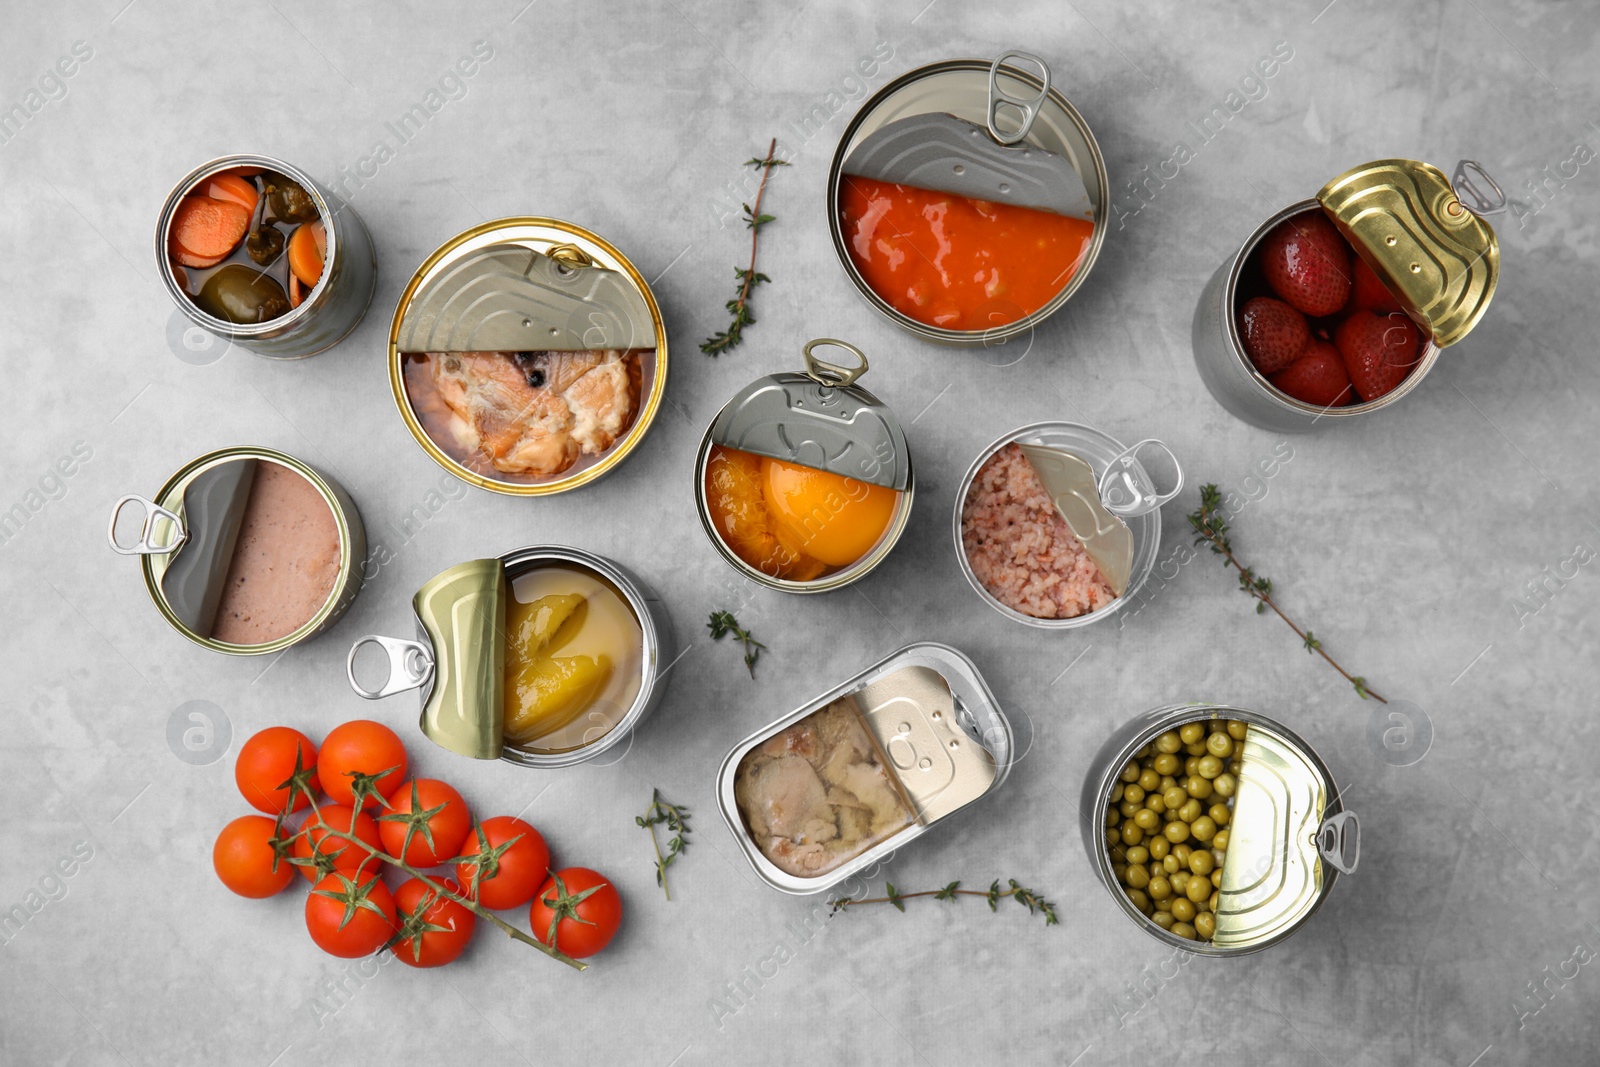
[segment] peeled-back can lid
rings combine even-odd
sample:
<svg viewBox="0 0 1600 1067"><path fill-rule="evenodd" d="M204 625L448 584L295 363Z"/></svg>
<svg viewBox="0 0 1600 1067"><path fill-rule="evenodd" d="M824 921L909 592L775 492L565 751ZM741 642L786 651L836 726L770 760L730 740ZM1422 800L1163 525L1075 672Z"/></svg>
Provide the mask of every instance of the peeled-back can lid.
<svg viewBox="0 0 1600 1067"><path fill-rule="evenodd" d="M477 559L453 566L421 586L413 600L415 613L433 647L433 684L421 714L420 728L429 739L449 750L477 759L499 758L503 745L505 634L507 588L503 562L498 559Z"/></svg>
<svg viewBox="0 0 1600 1067"><path fill-rule="evenodd" d="M904 798L924 825L937 821L987 793L998 775L995 757L961 729L956 702L948 681L931 667L912 664L867 684L854 697L869 733L885 759Z"/></svg>
<svg viewBox="0 0 1600 1067"><path fill-rule="evenodd" d="M723 408L711 426L711 439L716 444L817 469L900 491L908 489L911 468L909 451L904 432L892 411L865 389L853 384L869 368L865 355L853 345L835 339L819 338L805 345L806 373L776 373L756 380L736 394ZM816 347L835 346L855 354L860 366L848 368L825 362L813 354Z"/></svg>
<svg viewBox="0 0 1600 1067"><path fill-rule="evenodd" d="M1331 180L1316 197L1347 239L1414 320L1430 331L1434 344L1443 349L1464 337L1484 315L1496 289L1499 271L1499 244L1491 226L1462 203L1448 178L1435 167L1413 160L1383 159L1356 167Z"/></svg>

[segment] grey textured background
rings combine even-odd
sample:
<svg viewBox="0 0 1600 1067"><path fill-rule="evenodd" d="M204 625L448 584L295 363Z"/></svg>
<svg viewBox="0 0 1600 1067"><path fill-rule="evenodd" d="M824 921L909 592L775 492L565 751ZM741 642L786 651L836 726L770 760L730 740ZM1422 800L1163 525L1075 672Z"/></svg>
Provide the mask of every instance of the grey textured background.
<svg viewBox="0 0 1600 1067"><path fill-rule="evenodd" d="M1600 164L1562 164L1598 142L1596 8L1532 2L1151 4L800 3L496 4L20 4L5 9L0 105L19 103L78 40L93 53L0 148L0 343L7 379L0 509L43 503L1 547L7 682L0 907L37 905L0 948L0 1059L9 1064L390 1062L422 1056L484 1062L781 1062L1146 1064L1175 1051L1231 1063L1592 1064L1600 1003L1600 779L1594 777L1597 577L1595 293ZM914 65L1019 45L1041 52L1099 137L1124 210L1086 287L1026 346L990 355L928 348L876 318L842 278L827 237L822 186L836 137L863 94ZM564 863L595 866L617 879L629 910L623 934L581 977L489 932L447 971L344 967L309 944L298 889L266 903L232 898L209 870L213 835L244 806L230 772L240 739L274 722L311 732L366 714L401 728L420 770L454 781L481 815L526 810ZM468 492L405 541L393 526L446 477L410 440L388 397L382 342L398 291L429 250L480 219L523 212L569 218L609 236L655 283L673 340L669 401L636 456L595 487L543 502ZM1282 441L1228 417L1201 388L1190 358L1190 315L1204 279L1262 219L1356 162L1386 156L1481 160L1521 205L1500 219L1503 283L1486 320L1401 404L1371 421L1292 441L1293 458L1264 483L1245 480ZM712 775L733 741L907 641L927 638L965 649L1033 743L1003 791L895 858L886 874L904 889L1016 876L1059 902L1061 927L974 901L867 909L803 927L812 907L757 885L715 813ZM1184 698L1232 702L1282 716L1328 759L1365 827L1362 867L1292 941L1245 961L1181 963L1123 919L1087 867L1072 808L1091 753L1111 728L1144 708ZM667 700L614 765L540 773L452 758L415 734L413 700L364 705L344 685L342 658L357 634L407 631L411 591L447 564L550 540L609 553L659 586L686 646ZM1169 578L1127 622L1055 636L1005 624L961 582L949 533L955 483L980 446L1009 427L1045 417L1085 420L1125 440L1162 436L1191 473L1254 497L1235 521L1237 543L1343 662L1432 721L1432 749L1409 767L1368 738L1374 713L1274 620L1258 618L1210 556L1180 565L1190 493L1166 509ZM734 388L795 361L802 341L823 333L853 339L873 356L870 384L907 422L921 482L911 529L883 567L852 590L808 599L743 589L704 540L692 508L692 454L704 425ZM188 457L236 442L279 446L336 474L395 553L333 634L272 661L222 659L184 643L153 613L134 565L105 548L104 515L121 493L151 492ZM169 185L197 162L236 150L275 154L332 180L383 142L395 152L352 198L379 248L379 291L360 330L329 354L284 365L237 352L197 367L165 341L172 309L155 278L150 231ZM723 190L775 133L795 155L772 185L755 325L742 349L713 362L694 347L715 328L747 241ZM634 817L654 786L695 809L694 844L662 900ZM480 40L494 57L403 147L386 129ZM214 703L232 741L195 767L168 748L168 719L193 700ZM1209 144L1191 129L1282 41L1294 55ZM734 648L705 640L706 612L732 604L771 649L751 682ZM1155 172L1181 140L1195 158L1140 202L1124 183ZM45 476L80 441L93 456L61 483ZM93 856L65 880L51 874L76 845ZM891 56L870 79L856 72L876 46ZM820 133L795 132L821 106Z"/></svg>

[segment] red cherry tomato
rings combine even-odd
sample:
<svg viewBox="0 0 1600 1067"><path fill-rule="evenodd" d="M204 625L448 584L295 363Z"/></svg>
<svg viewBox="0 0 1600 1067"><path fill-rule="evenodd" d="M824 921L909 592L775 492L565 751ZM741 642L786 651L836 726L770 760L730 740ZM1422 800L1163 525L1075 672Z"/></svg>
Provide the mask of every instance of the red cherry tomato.
<svg viewBox="0 0 1600 1067"><path fill-rule="evenodd" d="M415 867L437 866L456 856L471 829L472 818L466 802L452 786L435 779L413 779L398 789L388 798L390 810L378 818L381 841L386 852Z"/></svg>
<svg viewBox="0 0 1600 1067"><path fill-rule="evenodd" d="M389 891L375 874L363 874L358 881L342 873L333 873L319 881L306 899L305 920L313 941L327 953L342 958L355 958L376 953L396 931L397 923L394 902Z"/></svg>
<svg viewBox="0 0 1600 1067"><path fill-rule="evenodd" d="M383 864L358 846L336 837L328 837L329 831L311 818L294 839L293 854L297 859L312 859L314 849L329 861L332 870L340 870L352 875L362 867L369 873L381 870ZM322 804L317 808L323 823L335 830L350 833L374 848L380 848L379 830L373 818L364 812L358 813L346 805ZM308 881L318 882L331 870L297 863L296 867Z"/></svg>
<svg viewBox="0 0 1600 1067"><path fill-rule="evenodd" d="M263 730L250 737L241 748L235 767L236 782L244 798L259 811L272 815L304 808L309 802L303 793L295 793L290 807L291 790L282 786L296 773L297 757L300 777L308 789L316 790L319 784L317 775L318 755L316 746L302 733L289 727L275 726Z"/></svg>
<svg viewBox="0 0 1600 1067"><path fill-rule="evenodd" d="M468 835L460 858L487 856L480 863L457 862L456 873L469 896L491 910L506 910L526 905L549 877L550 852L541 834L527 822L511 816L498 816L484 821ZM476 897L472 895L476 876Z"/></svg>
<svg viewBox="0 0 1600 1067"><path fill-rule="evenodd" d="M318 771L322 789L332 799L340 804L354 806L352 787L361 782L366 793L368 785L376 791L364 796L363 810L373 810L382 806L383 798L399 788L405 780L408 768L407 752L399 736L385 725L368 720L353 720L337 726L324 737L318 758Z"/></svg>
<svg viewBox="0 0 1600 1067"><path fill-rule="evenodd" d="M294 866L274 848L276 820L260 815L246 815L233 820L219 834L213 849L213 865L219 878L228 889L241 896L258 899L272 896L281 891L292 881Z"/></svg>
<svg viewBox="0 0 1600 1067"><path fill-rule="evenodd" d="M594 955L606 947L618 931L622 917L622 903L616 888L599 873L587 868L573 867L554 872L535 897L530 908L530 924L533 935L543 943L557 948L569 956L579 959Z"/></svg>
<svg viewBox="0 0 1600 1067"><path fill-rule="evenodd" d="M408 934L395 944L392 950L395 957L410 966L421 968L441 966L452 962L462 954L474 933L476 916L471 910L439 894L420 879L412 878L399 886L394 894L401 934ZM451 879L439 879L440 884L459 895L462 888Z"/></svg>

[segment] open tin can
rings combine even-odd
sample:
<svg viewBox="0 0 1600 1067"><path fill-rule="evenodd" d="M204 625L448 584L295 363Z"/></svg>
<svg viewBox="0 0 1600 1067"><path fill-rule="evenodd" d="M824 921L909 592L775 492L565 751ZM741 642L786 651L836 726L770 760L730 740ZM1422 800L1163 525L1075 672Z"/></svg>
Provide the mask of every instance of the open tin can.
<svg viewBox="0 0 1600 1067"><path fill-rule="evenodd" d="M129 494L113 506L108 534L111 547L120 554L140 556L147 590L166 621L192 642L217 652L242 656L273 653L312 638L334 625L361 589L360 566L366 555L366 532L355 503L338 483L293 456L268 448L236 447L208 453L183 466L150 498ZM132 543L118 537L119 518L132 506L141 510L138 538Z"/></svg>
<svg viewBox="0 0 1600 1067"><path fill-rule="evenodd" d="M780 373L757 379L730 399L703 434L695 469L696 504L705 532L724 559L740 573L765 586L791 593L815 593L841 588L865 576L885 559L903 533L913 505L914 480L909 448L895 413L856 382L868 369L867 357L854 345L822 337L804 345L804 373ZM852 354L855 366L829 363L815 353L828 345Z"/></svg>
<svg viewBox="0 0 1600 1067"><path fill-rule="evenodd" d="M342 199L296 167L266 155L242 154L217 158L193 170L172 189L159 215L154 237L158 272L174 303L195 325L266 358L291 359L314 355L334 345L356 328L369 306L376 285L376 256L363 220ZM174 228L174 216L189 197L200 197L213 212L243 213L248 205L250 230L230 253L197 257L182 247ZM303 227L320 227L321 272L302 292L283 238L292 221ZM288 205L274 196L274 184L293 191ZM291 215L274 219L275 201ZM269 246L257 245L263 233L275 243Z"/></svg>
<svg viewBox="0 0 1600 1067"><path fill-rule="evenodd" d="M668 359L667 336L658 305L645 279L621 252L598 235L567 221L526 215L483 223L455 236L427 258L400 295L389 334L389 373L395 404L415 440L434 461L465 482L490 491L515 496L547 496L593 482L618 465L644 440L665 393Z"/></svg>
<svg viewBox="0 0 1600 1067"><path fill-rule="evenodd" d="M959 484L953 516L953 537L961 572L983 600L1011 620L1046 629L1071 629L1103 620L1136 596L1154 565L1161 539L1161 506L1175 497L1183 486L1182 468L1165 443L1149 438L1129 447L1095 428L1068 422L1047 421L1025 425L1002 436L980 452ZM1160 460L1163 475L1175 479L1170 488L1159 490L1148 466Z"/></svg>
<svg viewBox="0 0 1600 1067"><path fill-rule="evenodd" d="M835 249L843 270L868 304L898 326L925 340L953 346L996 345L1030 330L1065 304L1086 280L1105 239L1110 187L1102 153L1084 118L1050 83L1050 69L1040 57L1013 50L993 60L952 60L919 67L890 82L863 104L842 135L828 174L826 211ZM958 270L936 232L920 233L927 220L959 218L965 232L985 235L981 246L965 250ZM950 286L956 276L985 278L979 290L957 294Z"/></svg>
<svg viewBox="0 0 1600 1067"><path fill-rule="evenodd" d="M1259 713L1219 705L1193 704L1159 707L1128 722L1109 737L1092 760L1081 797L1080 826L1092 867L1123 911L1149 934L1170 945L1205 956L1238 956L1275 945L1303 926L1323 903L1340 875L1354 873L1359 857L1359 825L1355 814L1343 808L1332 774L1308 744L1280 722ZM1121 837L1132 822L1121 809L1138 788L1140 801L1164 795L1165 785L1144 790L1139 781L1176 765L1176 785L1190 804L1226 798L1224 819L1203 815L1183 823L1181 814L1130 842ZM1202 779L1203 789L1181 770L1183 762L1204 759L1205 741L1184 749L1178 731L1193 724L1222 738L1226 770ZM1169 904L1164 924L1158 903L1183 899L1192 918L1195 906L1210 910L1210 940L1173 932L1173 911L1183 905ZM1174 762L1154 769L1140 765L1153 754ZM1165 833L1175 820L1183 832ZM1196 883L1204 887L1191 895L1184 891ZM1211 824L1194 838L1203 818ZM1222 848L1209 848L1226 833Z"/></svg>
<svg viewBox="0 0 1600 1067"><path fill-rule="evenodd" d="M717 777L718 803L727 825L761 880L795 896L822 892L874 864L1001 785L1009 772L1014 746L1012 730L974 664L954 648L926 641L906 646L740 742L723 761Z"/></svg>
<svg viewBox="0 0 1600 1067"><path fill-rule="evenodd" d="M1498 238L1483 217L1505 210L1506 198L1477 162L1462 161L1453 182L1433 166L1413 160L1387 159L1361 165L1333 178L1314 198L1292 204L1267 219L1213 275L1202 292L1192 324L1194 359L1203 382L1220 404L1245 422L1280 432L1307 432L1315 427L1362 416L1391 405L1418 386L1445 348L1465 337L1486 312L1499 280ZM1247 356L1239 324L1239 311L1251 296L1274 294L1265 281L1256 251L1280 225L1310 214L1330 219L1355 255L1350 266L1359 271L1363 262L1392 299L1392 306L1413 321L1421 332L1420 346L1406 376L1385 393L1364 401L1352 388L1331 406L1301 400L1277 388ZM1311 318L1312 336L1331 329L1338 311L1323 319ZM1359 290L1353 288L1352 303L1342 310L1352 313Z"/></svg>
<svg viewBox="0 0 1600 1067"><path fill-rule="evenodd" d="M600 555L565 546L534 546L491 559L472 560L449 568L423 585L412 600L420 637L416 640L367 635L354 642L346 663L351 689L364 698L377 699L416 688L425 691L420 727L426 737L448 750L477 759L502 759L525 767L562 767L590 761L619 744L656 706L665 688L662 673L670 645L670 625L659 604L632 573ZM387 672L381 685L370 689L357 679L357 657L368 644L382 650Z"/></svg>

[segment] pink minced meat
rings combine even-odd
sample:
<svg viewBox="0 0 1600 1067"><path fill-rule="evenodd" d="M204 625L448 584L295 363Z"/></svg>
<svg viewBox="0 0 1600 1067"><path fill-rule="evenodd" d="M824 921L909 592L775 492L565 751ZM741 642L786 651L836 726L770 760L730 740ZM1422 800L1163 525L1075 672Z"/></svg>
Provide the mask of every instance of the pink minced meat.
<svg viewBox="0 0 1600 1067"><path fill-rule="evenodd" d="M974 573L987 591L1005 606L1037 618L1069 618L1100 609L1115 600L1114 592L1058 511L1040 479L1019 446L1012 442L994 453L979 470L963 504L961 524L963 546Z"/></svg>

